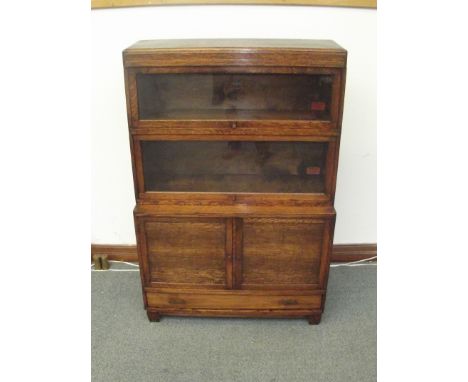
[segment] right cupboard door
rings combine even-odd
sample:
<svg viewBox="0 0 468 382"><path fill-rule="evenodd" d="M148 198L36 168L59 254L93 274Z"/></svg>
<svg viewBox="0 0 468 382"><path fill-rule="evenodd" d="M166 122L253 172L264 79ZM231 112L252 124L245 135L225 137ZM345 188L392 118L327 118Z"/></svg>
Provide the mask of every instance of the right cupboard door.
<svg viewBox="0 0 468 382"><path fill-rule="evenodd" d="M331 220L327 219L297 218L254 217L235 220L235 236L234 251L235 255L234 274L234 287L240 289L321 289L324 285L328 269L329 255L331 236Z"/></svg>

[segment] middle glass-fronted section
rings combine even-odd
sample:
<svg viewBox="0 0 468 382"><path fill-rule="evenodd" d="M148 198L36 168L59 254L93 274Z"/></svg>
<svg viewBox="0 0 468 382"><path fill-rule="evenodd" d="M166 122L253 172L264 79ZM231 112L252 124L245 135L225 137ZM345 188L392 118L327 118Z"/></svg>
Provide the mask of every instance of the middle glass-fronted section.
<svg viewBox="0 0 468 382"><path fill-rule="evenodd" d="M324 193L327 148L328 144L321 142L210 141L141 141L142 161L146 192L231 192L254 193Z"/></svg>

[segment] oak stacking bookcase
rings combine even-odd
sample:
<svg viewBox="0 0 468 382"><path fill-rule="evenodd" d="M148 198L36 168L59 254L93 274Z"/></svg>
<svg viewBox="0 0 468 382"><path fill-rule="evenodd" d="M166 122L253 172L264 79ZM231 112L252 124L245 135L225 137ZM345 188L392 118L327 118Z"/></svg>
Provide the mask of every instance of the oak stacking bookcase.
<svg viewBox="0 0 468 382"><path fill-rule="evenodd" d="M344 96L347 52L332 40L242 40L168 40L140 41L123 51L129 130L136 202L134 215L144 306L151 321L158 321L161 315L228 317L304 317L312 324L319 324L324 308L335 221L334 201Z"/></svg>

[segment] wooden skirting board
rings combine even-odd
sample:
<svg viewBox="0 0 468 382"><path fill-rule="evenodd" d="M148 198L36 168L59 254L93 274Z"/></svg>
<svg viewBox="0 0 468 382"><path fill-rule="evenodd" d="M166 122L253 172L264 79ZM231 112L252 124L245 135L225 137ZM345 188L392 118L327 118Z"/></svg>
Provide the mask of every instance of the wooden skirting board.
<svg viewBox="0 0 468 382"><path fill-rule="evenodd" d="M377 256L377 243L371 244L334 244L331 259L332 262L348 262L368 259ZM91 244L91 259L93 255L107 255L108 260L114 260L132 262L138 262L138 258L136 249L136 245L122 245L100 244Z"/></svg>

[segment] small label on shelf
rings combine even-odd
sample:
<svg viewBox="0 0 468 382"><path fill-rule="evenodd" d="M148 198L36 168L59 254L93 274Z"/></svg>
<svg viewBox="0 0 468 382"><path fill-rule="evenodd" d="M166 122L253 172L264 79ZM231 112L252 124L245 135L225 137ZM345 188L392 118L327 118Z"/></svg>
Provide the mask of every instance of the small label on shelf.
<svg viewBox="0 0 468 382"><path fill-rule="evenodd" d="M311 103L311 110L314 111L325 111L326 107L326 103L324 102L318 101L314 101L312 102Z"/></svg>
<svg viewBox="0 0 468 382"><path fill-rule="evenodd" d="M320 167L316 166L311 166L313 167L306 167L306 174L309 175L319 175L321 171Z"/></svg>

